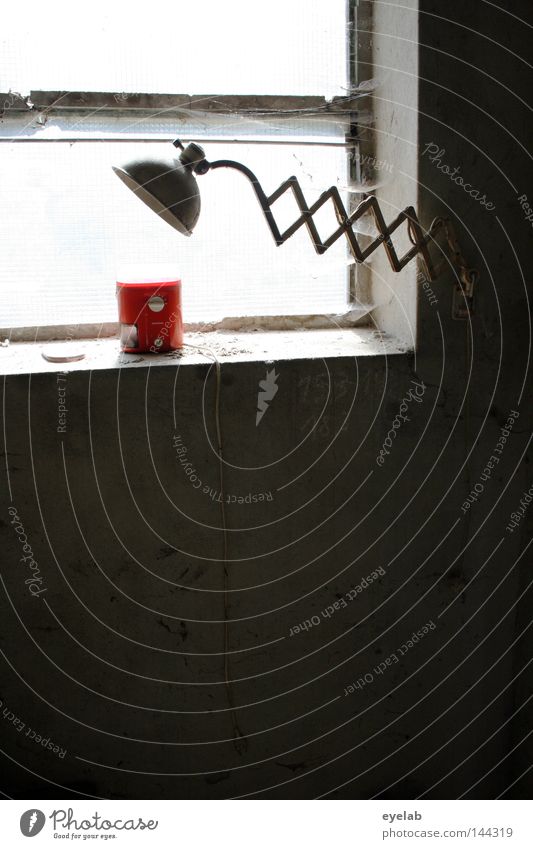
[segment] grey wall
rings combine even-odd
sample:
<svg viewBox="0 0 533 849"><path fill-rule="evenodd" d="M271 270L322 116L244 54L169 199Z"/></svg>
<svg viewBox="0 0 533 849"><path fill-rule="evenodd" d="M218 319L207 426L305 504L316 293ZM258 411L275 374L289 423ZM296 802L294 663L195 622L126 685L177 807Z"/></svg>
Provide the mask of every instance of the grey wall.
<svg viewBox="0 0 533 849"><path fill-rule="evenodd" d="M531 231L516 198L528 190L525 109L518 99L529 93L521 56L525 55L529 33L516 19L484 3L457 4L442 17L442 4L423 2L420 20L420 144L435 142L446 151L444 159L496 203L495 213L482 208L424 157L420 156L419 216L425 223L445 208L455 216L468 260L481 271L473 322L451 321L451 274L436 283L437 305L420 296L418 352L412 355L276 363L278 392L258 428L255 423L258 382L265 377L265 363L223 365L221 404L227 494L272 493L272 502L227 504L228 556L229 673L238 724L247 741L235 746L224 678L224 580L220 504L187 481L172 439L178 431L200 479L218 491L218 467L203 425L213 440L214 373L208 366L75 373L67 378L68 413L65 433L57 433L57 385L54 375L9 377L5 389L7 462L14 503L41 571L46 593L32 598L6 499L1 516L4 611L2 620L4 792L20 798L64 798L72 794L134 798L223 798L247 793L290 798L319 796L415 798L527 796L525 732L527 680L521 671L529 654L522 632L529 619L525 590L528 580L526 542L531 510L511 534L505 527L531 482L526 446L530 428L525 387L530 337L524 282L529 284ZM460 507L482 473L512 409L520 414L484 492L465 514ZM375 460L414 380L425 387L406 415L382 467ZM328 618L321 613L378 568L385 573ZM25 734L29 726L67 752L53 753ZM400 657L399 648L429 621L436 625ZM315 615L321 623L291 637L290 628ZM346 696L344 689L366 675L367 683ZM524 16L527 3L516 3L513 13ZM18 732L10 712L27 726Z"/></svg>
<svg viewBox="0 0 533 849"><path fill-rule="evenodd" d="M436 2L423 2L420 20L420 148L433 141L446 151L441 161L454 169L457 164L468 182L497 207L491 212L469 197L423 155L419 167L421 217L428 221L446 205L453 216L469 262L479 269L480 277L471 334L464 324L449 320L439 291L439 312L443 324L442 333L436 311L423 296L420 300L418 361L423 378L434 382L443 373L441 425L453 431L452 440L467 463L462 476L466 492L476 485L511 408L521 412L494 478L487 482L481 499L461 524L461 533L468 546L457 567L467 577L483 565L491 541L505 540L465 598L465 614L478 608L493 589L499 615L492 620L485 605L475 619L485 635L505 613L507 617L494 632L498 650L488 649L485 666L508 650L508 672L495 666L496 682L482 682L487 704L495 697L494 709L510 721L478 754L494 767L505 754L505 759L487 782L476 787L479 793L501 790L525 771L531 763L531 749L523 740L531 727L531 708L526 702L531 691L531 675L525 666L531 658L530 617L530 567L531 511L510 534L504 527L532 484L530 458L531 410L531 290L532 226L518 200L525 193L533 197L531 153L531 72L526 63L530 54L531 4L517 1L500 10L485 3L454 4L453 12ZM480 718L461 740L470 739L465 754L487 738L500 723ZM512 787L508 797L527 795L527 776ZM484 666L473 658L468 670L473 682ZM514 590L520 593L520 601L510 608ZM510 675L519 677L503 694ZM475 768L480 778L483 773L482 760Z"/></svg>

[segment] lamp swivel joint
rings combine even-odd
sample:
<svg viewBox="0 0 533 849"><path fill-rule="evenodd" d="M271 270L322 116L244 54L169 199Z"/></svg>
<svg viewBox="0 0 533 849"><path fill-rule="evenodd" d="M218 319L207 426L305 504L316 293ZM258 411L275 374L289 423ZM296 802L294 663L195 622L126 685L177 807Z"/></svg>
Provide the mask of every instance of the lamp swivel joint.
<svg viewBox="0 0 533 849"><path fill-rule="evenodd" d="M204 151L202 147L195 143L189 143L185 148L179 138L173 142L173 146L181 148L181 153L179 157L181 164L192 169L195 174L201 175L206 174L210 167L210 163L206 160Z"/></svg>

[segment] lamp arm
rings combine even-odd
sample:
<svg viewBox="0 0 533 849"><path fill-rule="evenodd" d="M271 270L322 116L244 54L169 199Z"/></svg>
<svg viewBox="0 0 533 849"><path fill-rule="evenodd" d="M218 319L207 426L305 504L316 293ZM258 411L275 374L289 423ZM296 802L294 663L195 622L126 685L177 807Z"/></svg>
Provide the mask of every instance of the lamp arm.
<svg viewBox="0 0 533 849"><path fill-rule="evenodd" d="M218 160L209 164L209 169L223 168L232 168L239 171L245 175L251 183L272 234L277 245L280 246L284 241L275 220L270 207L271 202L264 191L255 174L246 166L241 163L231 160Z"/></svg>
<svg viewBox="0 0 533 849"><path fill-rule="evenodd" d="M204 173L208 170L225 167L240 171L251 183L276 244L280 246L305 223L316 252L322 255L340 236L345 235L355 260L359 263L363 263L372 252L383 244L393 271L398 272L418 254L422 254L429 279L435 279L435 273L427 244L433 237L432 232L424 233L413 207L407 207L387 226L377 199L373 196L367 196L350 215L345 208L340 193L335 185L323 193L313 205L309 207L297 178L292 176L282 183L271 195L267 196L255 174L243 164L232 160L219 160L209 163L205 159L196 173ZM293 193L301 212L300 217L281 234L271 210L271 205L290 189ZM336 216L339 226L328 239L322 241L312 217L329 199L333 202ZM379 235L364 249L360 248L352 224L368 212L372 213ZM402 257L398 256L391 239L391 234L406 220L412 246Z"/></svg>

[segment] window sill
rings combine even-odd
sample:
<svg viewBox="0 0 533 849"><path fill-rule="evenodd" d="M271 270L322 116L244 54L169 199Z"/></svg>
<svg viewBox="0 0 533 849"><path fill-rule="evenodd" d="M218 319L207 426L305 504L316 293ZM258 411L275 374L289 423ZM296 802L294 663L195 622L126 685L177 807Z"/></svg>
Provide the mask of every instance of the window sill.
<svg viewBox="0 0 533 849"><path fill-rule="evenodd" d="M61 346L61 342L19 342L0 347L0 374L11 375L114 369L196 365L210 360L214 354L220 362L267 362L289 360L374 356L385 356L408 353L408 349L399 340L367 327L352 329L335 329L239 332L223 331L185 333L186 348L166 354L125 354L120 351L118 339L114 338L78 340L75 348L85 354L85 359L66 363L50 362L44 359L43 352L53 348L55 353ZM63 343L71 348L73 343Z"/></svg>

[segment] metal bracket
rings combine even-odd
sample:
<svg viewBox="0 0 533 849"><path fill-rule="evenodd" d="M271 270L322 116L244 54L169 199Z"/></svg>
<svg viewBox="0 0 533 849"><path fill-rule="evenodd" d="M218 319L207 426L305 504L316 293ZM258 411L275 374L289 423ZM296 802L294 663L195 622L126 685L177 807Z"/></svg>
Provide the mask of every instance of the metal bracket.
<svg viewBox="0 0 533 849"><path fill-rule="evenodd" d="M468 266L460 248L452 221L447 218L435 218L428 233L430 240L436 241L435 237L440 231L444 231L449 261L445 258L436 266L429 264L428 269L428 275L430 279L436 279L451 263L453 266L455 279L452 300L452 319L457 320L468 320L474 313L474 289L479 277L478 271L474 268Z"/></svg>

